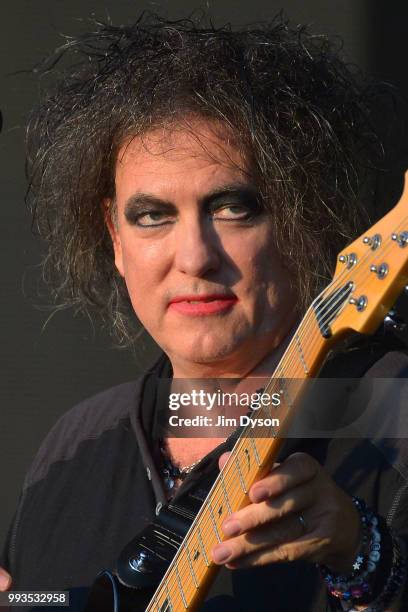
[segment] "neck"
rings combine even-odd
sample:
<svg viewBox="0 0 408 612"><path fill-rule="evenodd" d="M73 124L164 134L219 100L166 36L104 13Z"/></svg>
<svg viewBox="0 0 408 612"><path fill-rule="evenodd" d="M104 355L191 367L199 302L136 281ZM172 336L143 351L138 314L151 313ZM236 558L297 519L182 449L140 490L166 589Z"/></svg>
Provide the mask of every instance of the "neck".
<svg viewBox="0 0 408 612"><path fill-rule="evenodd" d="M271 375L287 347L296 328L296 324L281 334L277 335L267 343L263 343L255 349L244 350L240 349L239 353L213 362L197 362L184 360L170 357L173 370L173 377L178 379L185 378L197 379L204 378L220 378L243 379L247 377L263 377Z"/></svg>

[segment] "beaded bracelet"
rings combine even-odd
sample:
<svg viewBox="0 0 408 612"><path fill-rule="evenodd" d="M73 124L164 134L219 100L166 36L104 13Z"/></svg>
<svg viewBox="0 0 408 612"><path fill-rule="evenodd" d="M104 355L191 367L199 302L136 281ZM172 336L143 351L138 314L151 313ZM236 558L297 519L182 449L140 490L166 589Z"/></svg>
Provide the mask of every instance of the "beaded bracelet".
<svg viewBox="0 0 408 612"><path fill-rule="evenodd" d="M340 575L332 574L324 565L319 567L331 595L337 598L343 610L350 612L357 612L355 605L367 605L363 612L383 612L396 598L407 577L407 563L399 539L395 537L382 518L377 516L367 508L363 500L356 498L352 499L359 512L362 528L362 543L353 566L353 571L347 575Z"/></svg>
<svg viewBox="0 0 408 612"><path fill-rule="evenodd" d="M320 571L325 581L329 593L333 596L352 605L357 599L359 602L372 599L372 595L374 580L374 575L379 561L381 557L381 536L378 529L378 518L366 506L363 500L354 497L353 502L359 512L362 530L361 545L358 553L352 566L353 568L352 572L348 574L333 574L326 566L319 566Z"/></svg>
<svg viewBox="0 0 408 612"><path fill-rule="evenodd" d="M405 583L407 576L407 571L406 558L402 551L399 539L393 536L392 540L393 544L393 554L391 570L382 592L365 610L365 612L383 612L389 607L399 594L401 588ZM358 612L355 608L351 608L348 612Z"/></svg>

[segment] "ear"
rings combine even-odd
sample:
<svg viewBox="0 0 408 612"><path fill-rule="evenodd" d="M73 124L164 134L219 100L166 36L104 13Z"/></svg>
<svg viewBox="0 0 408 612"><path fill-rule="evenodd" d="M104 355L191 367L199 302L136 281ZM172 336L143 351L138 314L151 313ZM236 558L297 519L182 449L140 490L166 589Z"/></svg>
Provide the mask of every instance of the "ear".
<svg viewBox="0 0 408 612"><path fill-rule="evenodd" d="M109 199L105 199L103 202L103 208L104 220L109 232L111 238L114 251L115 261L116 268L121 276L124 277L124 271L122 249L120 233L119 232L117 219L115 218L116 214L114 210L114 203Z"/></svg>

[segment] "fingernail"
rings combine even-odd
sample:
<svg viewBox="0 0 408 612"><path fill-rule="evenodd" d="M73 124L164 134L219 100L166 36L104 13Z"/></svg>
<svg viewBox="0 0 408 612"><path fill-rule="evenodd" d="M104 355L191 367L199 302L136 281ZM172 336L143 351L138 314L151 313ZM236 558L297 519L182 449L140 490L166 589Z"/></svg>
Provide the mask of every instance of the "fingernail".
<svg viewBox="0 0 408 612"><path fill-rule="evenodd" d="M239 535L241 531L241 527L239 522L238 521L234 519L229 519L231 520L226 520L223 524L222 528L224 533L228 536L234 536Z"/></svg>
<svg viewBox="0 0 408 612"><path fill-rule="evenodd" d="M222 544L218 546L216 546L213 550L213 555L212 553L213 558L216 563L223 563L228 560L229 556L230 558L231 553L230 549Z"/></svg>
<svg viewBox="0 0 408 612"><path fill-rule="evenodd" d="M252 492L252 498L255 503L258 503L266 500L269 496L269 492L264 488L255 488Z"/></svg>
<svg viewBox="0 0 408 612"><path fill-rule="evenodd" d="M10 579L8 575L3 572L0 571L0 591L8 588L10 581Z"/></svg>

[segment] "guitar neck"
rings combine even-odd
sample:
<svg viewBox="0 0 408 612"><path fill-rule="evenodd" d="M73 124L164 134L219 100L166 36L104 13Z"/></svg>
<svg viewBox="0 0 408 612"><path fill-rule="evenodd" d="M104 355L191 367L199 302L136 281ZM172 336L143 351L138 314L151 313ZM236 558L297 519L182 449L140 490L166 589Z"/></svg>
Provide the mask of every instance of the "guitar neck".
<svg viewBox="0 0 408 612"><path fill-rule="evenodd" d="M245 428L233 448L228 461L218 476L201 509L167 571L146 611L163 611L194 610L203 599L209 587L217 569L211 558L211 549L224 539L221 526L226 517L249 503L248 492L253 483L262 478L271 468L278 453L283 438L277 435L276 419L277 414L272 407L268 406L257 411L256 418L271 420L270 428L260 427L249 427ZM316 375L322 364L331 346L330 340L324 339L316 321L316 314L311 307L293 337L264 392L270 394L278 392L281 398L279 409L279 432L284 431L292 416L305 380Z"/></svg>

